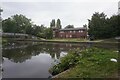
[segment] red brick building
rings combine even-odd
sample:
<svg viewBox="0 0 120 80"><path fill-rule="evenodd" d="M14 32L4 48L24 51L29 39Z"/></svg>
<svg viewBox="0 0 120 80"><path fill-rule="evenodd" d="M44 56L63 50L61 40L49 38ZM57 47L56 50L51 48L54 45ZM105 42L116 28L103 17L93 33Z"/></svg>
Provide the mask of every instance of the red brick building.
<svg viewBox="0 0 120 80"><path fill-rule="evenodd" d="M54 28L53 31L53 37L56 38L87 38L87 29L82 27L83 28L72 28L60 29Z"/></svg>

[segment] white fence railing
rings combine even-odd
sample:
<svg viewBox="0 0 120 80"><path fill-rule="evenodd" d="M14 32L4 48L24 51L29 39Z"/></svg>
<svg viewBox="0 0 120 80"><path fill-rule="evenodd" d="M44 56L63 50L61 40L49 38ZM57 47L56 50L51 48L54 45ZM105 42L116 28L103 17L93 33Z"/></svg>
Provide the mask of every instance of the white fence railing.
<svg viewBox="0 0 120 80"><path fill-rule="evenodd" d="M1 33L0 31L0 36L28 36L28 34L16 33Z"/></svg>

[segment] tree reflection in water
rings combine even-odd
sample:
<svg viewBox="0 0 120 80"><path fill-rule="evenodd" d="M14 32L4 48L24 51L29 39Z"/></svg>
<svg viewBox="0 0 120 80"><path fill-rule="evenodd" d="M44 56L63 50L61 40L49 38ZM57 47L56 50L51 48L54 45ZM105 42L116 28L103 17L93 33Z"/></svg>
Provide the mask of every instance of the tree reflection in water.
<svg viewBox="0 0 120 80"><path fill-rule="evenodd" d="M8 49L5 49L6 47L3 48L3 57L7 58L13 62L17 63L21 63L29 59L31 59L32 56L36 56L40 54L41 53L43 53L50 54L53 60L54 58L55 60L60 58L60 54L64 52L65 53L67 53L69 50L78 48L83 49L88 47L84 44L79 44L81 45L77 44L71 44L59 43L61 44L55 43L54 44L48 43L39 43L35 45L26 44L23 46L27 46L23 48L21 47L19 49L19 46L20 46L22 45L18 45L13 47L18 47L18 48L11 48L10 50L10 46Z"/></svg>
<svg viewBox="0 0 120 80"><path fill-rule="evenodd" d="M19 42L21 43L16 43L13 45L10 44L8 45L3 46L3 50L2 48L3 54L2 52L3 58L3 77L6 78L14 78L12 77L18 78L29 77L34 78L32 77L38 78L42 78L40 77L47 78L52 75L49 72L49 68L53 65L59 63L60 59L60 57L64 57L68 52L69 50L78 49L76 48L83 49L88 48L92 46L100 47L105 48L112 49L116 49L115 44L114 47L112 43L111 45L105 44L97 44L81 43L77 44L73 43L51 43L43 42L45 43L39 42L41 43L36 43L32 44L30 41L30 43L26 42L28 43L22 42L24 43Z"/></svg>

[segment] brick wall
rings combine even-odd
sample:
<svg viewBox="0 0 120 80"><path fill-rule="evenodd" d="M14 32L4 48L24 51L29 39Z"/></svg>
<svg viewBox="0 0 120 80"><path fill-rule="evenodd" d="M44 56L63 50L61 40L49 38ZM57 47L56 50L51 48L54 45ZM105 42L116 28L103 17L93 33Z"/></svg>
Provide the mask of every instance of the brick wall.
<svg viewBox="0 0 120 80"><path fill-rule="evenodd" d="M85 28L84 30L82 29L80 30L71 30L63 31L65 30L62 31L58 30L54 31L54 37L57 38L87 38L87 30Z"/></svg>

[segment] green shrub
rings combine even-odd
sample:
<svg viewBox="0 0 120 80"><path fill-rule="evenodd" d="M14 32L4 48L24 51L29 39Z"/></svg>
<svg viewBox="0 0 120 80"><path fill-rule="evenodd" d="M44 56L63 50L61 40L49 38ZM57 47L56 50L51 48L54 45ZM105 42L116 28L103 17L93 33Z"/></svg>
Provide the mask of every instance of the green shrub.
<svg viewBox="0 0 120 80"><path fill-rule="evenodd" d="M97 75L98 74L102 76L105 74L109 75L111 73L115 70L112 70L117 68L114 68L118 65L117 64L113 62L110 61L111 58L113 58L117 59L118 54L117 54L114 52L110 50L108 50L97 48L90 48L88 49L82 50L82 51L78 49L70 51L65 57L63 57L60 59L61 63L60 63L56 65L55 65L50 69L52 74L55 75L64 71L68 69L74 67L75 69L75 66L79 66L79 68L77 68L79 69L74 71L77 71L78 71L78 73L79 75L79 72L81 73L80 74L79 76L82 76L87 77L88 75L88 77L92 75L93 77L93 74L96 75L96 71L98 71ZM73 75L76 74L77 72L76 72L73 74L71 73L69 73ZM81 70L81 71L79 71L78 70ZM88 69L90 70L87 70ZM100 74L101 73L103 74Z"/></svg>
<svg viewBox="0 0 120 80"><path fill-rule="evenodd" d="M59 60L62 61L58 64L53 66L50 70L50 72L53 74L51 75L55 75L68 69L74 66L76 66L74 65L78 62L79 56L80 55L76 54L79 50L76 52L76 51L77 50L68 52L69 54L64 57L63 57Z"/></svg>

